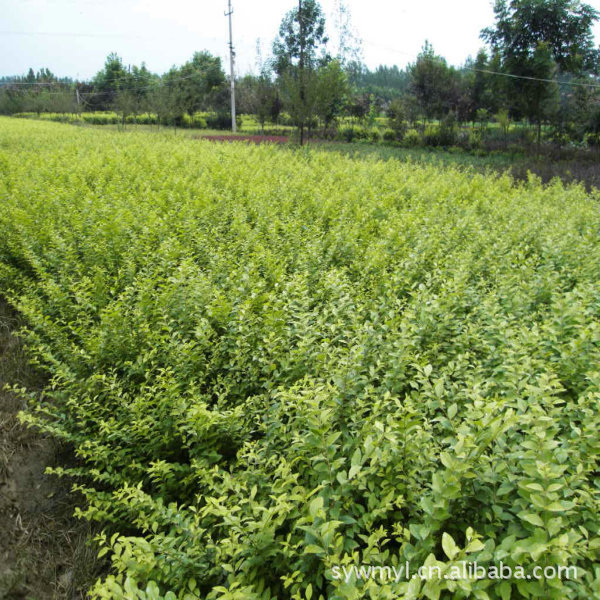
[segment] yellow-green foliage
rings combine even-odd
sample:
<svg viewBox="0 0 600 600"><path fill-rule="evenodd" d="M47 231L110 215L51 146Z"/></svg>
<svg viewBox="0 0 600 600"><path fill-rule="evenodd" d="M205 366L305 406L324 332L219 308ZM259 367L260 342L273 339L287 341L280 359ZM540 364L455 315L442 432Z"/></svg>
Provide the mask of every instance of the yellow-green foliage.
<svg viewBox="0 0 600 600"><path fill-rule="evenodd" d="M205 142L150 134L77 129L54 123L0 119L0 280L2 291L26 318L29 349L51 378L43 397L32 396L27 420L73 444L82 466L68 470L90 503L82 512L106 528L101 540L113 569L95 588L92 596L105 599L412 598L593 598L599 594L598 482L600 351L600 197L557 183L545 189L534 179L517 187L511 180L395 161L355 160L331 153ZM485 565L577 565L577 580L334 582L331 567L359 563L375 565L438 563L443 571L465 559Z"/></svg>
<svg viewBox="0 0 600 600"><path fill-rule="evenodd" d="M70 113L44 113L25 112L12 115L17 118L24 118L73 124L113 125L122 123L122 116L114 112L92 112ZM177 121L178 126L186 128L207 129L207 122L201 113L197 113L192 116L185 114ZM159 122L156 114L144 112L146 113L132 114L125 115L125 124L151 125L155 125ZM168 117L165 124L174 125L173 117Z"/></svg>

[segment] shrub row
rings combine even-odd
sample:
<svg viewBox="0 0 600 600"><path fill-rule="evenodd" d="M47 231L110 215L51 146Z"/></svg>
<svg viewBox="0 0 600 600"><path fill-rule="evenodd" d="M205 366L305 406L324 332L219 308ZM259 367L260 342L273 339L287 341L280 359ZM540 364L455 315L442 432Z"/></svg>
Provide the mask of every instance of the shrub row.
<svg viewBox="0 0 600 600"><path fill-rule="evenodd" d="M68 113L17 113L13 116L19 118L26 118L75 124L80 123L99 125L113 125L122 123L122 116L114 112ZM219 113L196 113L191 116L186 113L180 116L162 117L160 124L185 128L226 130L231 128L231 118L229 114ZM126 115L125 124L155 125L159 122L157 115L152 113L144 113L135 115ZM238 116L238 126L241 127L242 121Z"/></svg>
<svg viewBox="0 0 600 600"><path fill-rule="evenodd" d="M592 598L598 594L599 525L600 277L599 196L557 182L545 189L534 177L517 187L507 175L499 178L396 161L354 160L333 153L231 144L72 128L53 123L0 119L3 143L0 152L0 287L28 323L24 334L31 356L50 378L42 396L31 392L25 420L73 445L82 464L58 472L74 478L87 503L80 514L105 528L98 540L112 568L90 593L94 599L210 600L408 598L549 599ZM458 580L443 578L464 561L532 570L535 565L570 565L578 568L578 579ZM413 574L420 565L439 566L441 578L390 581L336 579L334 567L404 565L407 560Z"/></svg>

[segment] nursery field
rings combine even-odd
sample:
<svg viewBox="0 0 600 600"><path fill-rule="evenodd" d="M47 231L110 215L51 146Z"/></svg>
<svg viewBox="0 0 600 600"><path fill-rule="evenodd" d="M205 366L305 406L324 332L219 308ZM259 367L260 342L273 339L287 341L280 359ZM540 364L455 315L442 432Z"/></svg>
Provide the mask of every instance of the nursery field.
<svg viewBox="0 0 600 600"><path fill-rule="evenodd" d="M77 511L104 533L95 540L111 566L91 590L91 598L139 600L378 599L567 599L600 597L600 285L600 192L560 183L544 186L534 177L517 185L510 177L371 156L359 159L328 151L217 143L166 135L78 128L58 123L0 118L0 292L26 323L23 337L31 359L46 376L45 391L20 389L30 406L21 418L72 447L78 461L55 472L72 480L88 502ZM450 576L465 562L509 568L514 575L505 579ZM371 565L397 570L408 566L411 577L361 576L360 567ZM536 575L575 566L569 577ZM422 566L438 568L429 576L412 576Z"/></svg>

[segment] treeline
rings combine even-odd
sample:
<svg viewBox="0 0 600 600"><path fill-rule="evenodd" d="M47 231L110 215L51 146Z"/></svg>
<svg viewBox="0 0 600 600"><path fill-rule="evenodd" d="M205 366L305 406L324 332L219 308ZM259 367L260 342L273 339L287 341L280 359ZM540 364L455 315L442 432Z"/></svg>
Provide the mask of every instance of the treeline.
<svg viewBox="0 0 600 600"><path fill-rule="evenodd" d="M270 57L260 63L258 74L249 74L237 79L237 113L254 115L261 127L293 124L299 128L301 141L307 136L329 137L339 135L339 129L353 123L365 129L387 127L385 139L400 141L417 133L435 145L453 145L461 125L470 123L481 132L493 120L500 135L507 137L515 121L533 128L539 144L544 135L556 143L585 142L596 146L600 140L600 49L594 47L592 28L600 13L587 4L572 0L498 0L495 5L495 23L480 34L487 46L459 67L452 66L426 42L415 62L406 68L380 66L372 71L358 60L349 60L347 52L330 53L323 10L316 0L304 0L284 16ZM149 71L145 65L127 67L116 54L109 55L104 66L89 83L57 78L47 70L0 80L0 113L11 114L22 112L50 113L115 110L125 123L127 116L152 112L160 124L193 124L198 112L212 114L210 128L229 128L229 84L220 59L201 51L184 64L160 76Z"/></svg>
<svg viewBox="0 0 600 600"><path fill-rule="evenodd" d="M6 114L27 113L79 113L93 111L116 111L125 120L127 116L150 112L157 116L157 122L165 124L179 124L199 111L225 111L228 100L226 80L220 59L207 52L196 52L191 60L180 66L173 68L161 76L149 71L145 64L138 66L126 66L120 57L113 53L107 57L104 67L89 82L75 82L68 80L60 80L47 70L43 70L30 81L25 82L22 78L6 78L0 82L0 113ZM224 128L230 126L230 121L225 122L213 123Z"/></svg>

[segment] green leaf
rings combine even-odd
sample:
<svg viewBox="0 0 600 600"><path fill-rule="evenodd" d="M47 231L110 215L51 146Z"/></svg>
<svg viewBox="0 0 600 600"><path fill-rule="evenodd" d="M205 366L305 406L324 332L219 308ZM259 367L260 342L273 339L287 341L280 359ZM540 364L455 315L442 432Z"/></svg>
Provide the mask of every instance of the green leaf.
<svg viewBox="0 0 600 600"><path fill-rule="evenodd" d="M511 596L511 585L508 581L504 581L499 584L497 589L502 599L503 600L510 600Z"/></svg>
<svg viewBox="0 0 600 600"><path fill-rule="evenodd" d="M348 476L349 481L350 480L354 478L356 474L360 472L362 467L359 465L353 465L350 469Z"/></svg>
<svg viewBox="0 0 600 600"><path fill-rule="evenodd" d="M322 496L317 496L309 503L309 512L312 517L316 517L318 512L323 508L324 504L324 500Z"/></svg>
<svg viewBox="0 0 600 600"><path fill-rule="evenodd" d="M544 506L544 509L551 512L563 512L571 509L575 507L575 503L568 501L563 501L559 502L553 502Z"/></svg>
<svg viewBox="0 0 600 600"><path fill-rule="evenodd" d="M479 539L475 539L468 543L468 544L465 550L467 553L478 552L484 549L485 547L484 543L480 540Z"/></svg>
<svg viewBox="0 0 600 600"><path fill-rule="evenodd" d="M448 533L444 532L442 536L442 547L447 557L451 560L453 560L459 552L460 550L453 539Z"/></svg>
<svg viewBox="0 0 600 600"><path fill-rule="evenodd" d="M519 513L519 517L533 525L540 527L544 527L544 523L542 519L538 514L532 513Z"/></svg>

